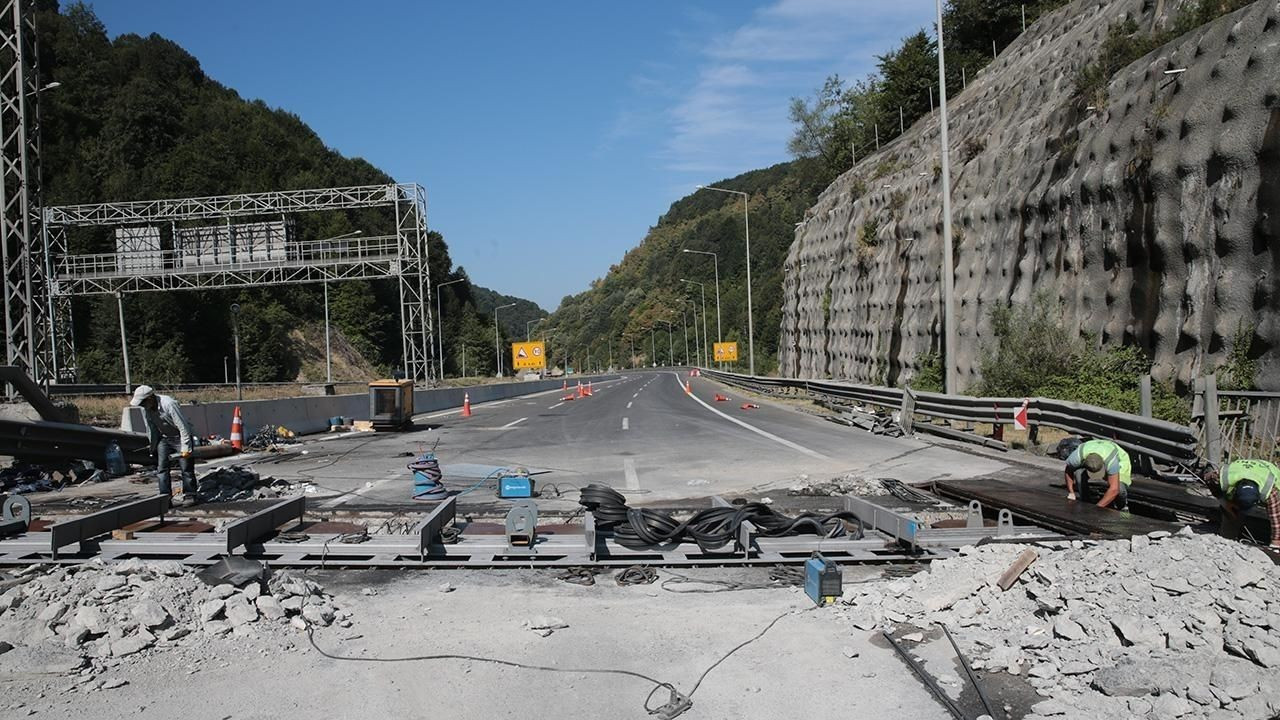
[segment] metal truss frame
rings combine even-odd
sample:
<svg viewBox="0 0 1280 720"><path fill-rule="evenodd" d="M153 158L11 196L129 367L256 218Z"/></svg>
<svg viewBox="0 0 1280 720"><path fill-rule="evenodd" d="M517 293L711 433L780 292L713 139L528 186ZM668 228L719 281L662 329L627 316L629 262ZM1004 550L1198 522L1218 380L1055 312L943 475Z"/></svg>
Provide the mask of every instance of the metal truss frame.
<svg viewBox="0 0 1280 720"><path fill-rule="evenodd" d="M70 298L77 295L222 288L395 277L399 284L403 366L406 378L423 382L432 380L432 343L431 286L429 277L425 190L416 183L276 191L216 196L86 204L44 208L43 213L44 246L55 270L48 286L49 332L53 339L52 362L60 382L74 382L75 370L74 340L71 329ZM395 235L362 241L389 240L378 252L335 253L264 262L230 263L190 267L158 267L153 271L108 272L83 270L90 264L70 262L81 256L69 255L67 233L73 227L114 227L194 221L227 221L242 218L379 207L394 209Z"/></svg>
<svg viewBox="0 0 1280 720"><path fill-rule="evenodd" d="M4 0L0 5L0 264L3 276L3 305L6 364L17 366L39 382L47 382L50 376L46 330L45 281L47 270L47 257L40 239L39 195L40 191L40 163L38 99L39 91L34 5L32 0Z"/></svg>

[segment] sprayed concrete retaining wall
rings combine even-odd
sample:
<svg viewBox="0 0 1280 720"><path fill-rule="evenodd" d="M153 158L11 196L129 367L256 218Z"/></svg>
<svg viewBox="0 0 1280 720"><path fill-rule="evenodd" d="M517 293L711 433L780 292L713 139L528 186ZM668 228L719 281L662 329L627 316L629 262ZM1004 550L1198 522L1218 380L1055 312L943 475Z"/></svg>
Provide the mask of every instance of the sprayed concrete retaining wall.
<svg viewBox="0 0 1280 720"><path fill-rule="evenodd" d="M1097 58L1109 28L1129 17L1145 32L1168 25L1190 0L1076 0L1036 22L958 95L950 113L957 346L952 353L964 388L977 381L982 348L992 334L992 307L1027 302L1042 291L1059 301L1066 326L1096 338L1099 346L1138 345L1154 359L1153 375L1185 386L1193 377L1212 371L1227 359L1240 332L1250 341L1262 388L1280 386L1280 2L1261 0L1176 38L1115 73L1101 100L1075 97L1077 72ZM782 375L896 385L912 378L923 354L940 350L941 227L938 114L934 112L877 153L865 157L824 191L797 231L786 265L780 359Z"/></svg>
<svg viewBox="0 0 1280 720"><path fill-rule="evenodd" d="M264 425L281 425L301 434L328 431L330 418L340 416L349 421L370 419L368 392L357 394L183 405L182 410L200 436L216 435L229 436L234 409L237 405L241 408L246 440ZM446 388L414 391L414 412L419 414L462 407L464 393L469 393L472 404L488 402L562 388L563 379L537 381L521 381L457 388ZM133 432L146 432L140 408L126 408L122 414L121 429ZM617 374L584 378L596 382L618 379Z"/></svg>

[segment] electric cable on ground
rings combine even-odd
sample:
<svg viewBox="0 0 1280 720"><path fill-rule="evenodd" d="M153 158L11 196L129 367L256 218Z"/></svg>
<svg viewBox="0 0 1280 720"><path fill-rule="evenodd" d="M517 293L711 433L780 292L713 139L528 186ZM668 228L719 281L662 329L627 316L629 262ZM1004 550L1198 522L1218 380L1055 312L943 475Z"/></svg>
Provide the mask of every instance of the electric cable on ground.
<svg viewBox="0 0 1280 720"><path fill-rule="evenodd" d="M682 695L674 685L635 671L607 668L585 668L577 669L535 665L497 658L448 653L389 658L341 656L325 651L315 641L313 627L309 625L307 629L308 640L313 648L325 658L340 661L386 663L446 660L463 660L493 664L521 669L572 674L597 674L625 676L640 679L653 684L653 688L645 699L644 708L650 715L661 714L666 718L673 718L692 707L692 697L710 673L738 651L760 639L786 616L815 610L811 607L799 610L790 609L774 618L754 636L736 646L723 655L702 672L687 695ZM660 689L666 689L671 694L668 703L660 706L651 706L653 695Z"/></svg>

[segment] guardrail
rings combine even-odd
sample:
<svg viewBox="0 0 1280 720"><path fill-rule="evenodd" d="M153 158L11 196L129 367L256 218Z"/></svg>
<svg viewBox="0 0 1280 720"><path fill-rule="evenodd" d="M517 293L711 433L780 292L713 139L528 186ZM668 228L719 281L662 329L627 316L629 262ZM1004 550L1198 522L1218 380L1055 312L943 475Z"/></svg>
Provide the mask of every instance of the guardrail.
<svg viewBox="0 0 1280 720"><path fill-rule="evenodd" d="M826 380L794 379L753 376L703 369L700 373L728 384L763 393L797 393L901 411L903 427L909 430L912 417L920 417L999 425L1012 423L1014 414L1025 401L1021 398L974 397L923 392ZM1029 398L1028 403L1028 425L1053 427L1084 436L1110 439L1134 454L1170 463L1192 465L1199 460L1197 437L1191 428L1165 421L1138 416L1086 404L1046 398Z"/></svg>

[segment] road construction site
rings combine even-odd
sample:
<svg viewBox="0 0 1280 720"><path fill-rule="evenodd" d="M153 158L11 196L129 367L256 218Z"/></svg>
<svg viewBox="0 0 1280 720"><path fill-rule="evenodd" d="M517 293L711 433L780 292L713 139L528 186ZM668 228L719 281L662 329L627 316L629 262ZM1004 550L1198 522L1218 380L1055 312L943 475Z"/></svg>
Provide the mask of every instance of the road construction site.
<svg viewBox="0 0 1280 720"><path fill-rule="evenodd" d="M569 387L462 408L419 414L408 433L328 433L201 464L203 478L257 479L195 508L170 508L153 487L123 478L28 496L33 506L27 531L0 539L0 562L7 566L0 599L0 716L272 717L287 711L327 717L421 715L434 706L457 716L773 717L795 712L907 713L924 718L1182 717L1267 718L1280 711L1274 676L1280 664L1280 571L1264 550L1214 536L1202 494L1167 482L1151 488L1145 514L1066 506L1060 459L866 432L833 422L829 409L745 392L684 372L647 370L592 384L589 396ZM840 567L842 586L819 605L804 585L814 551ZM412 464L428 452L438 459L446 498L417 502ZM498 498L499 477L517 469L528 471L534 498ZM508 516L530 502L536 514L512 529ZM259 693L227 692L250 680Z"/></svg>

